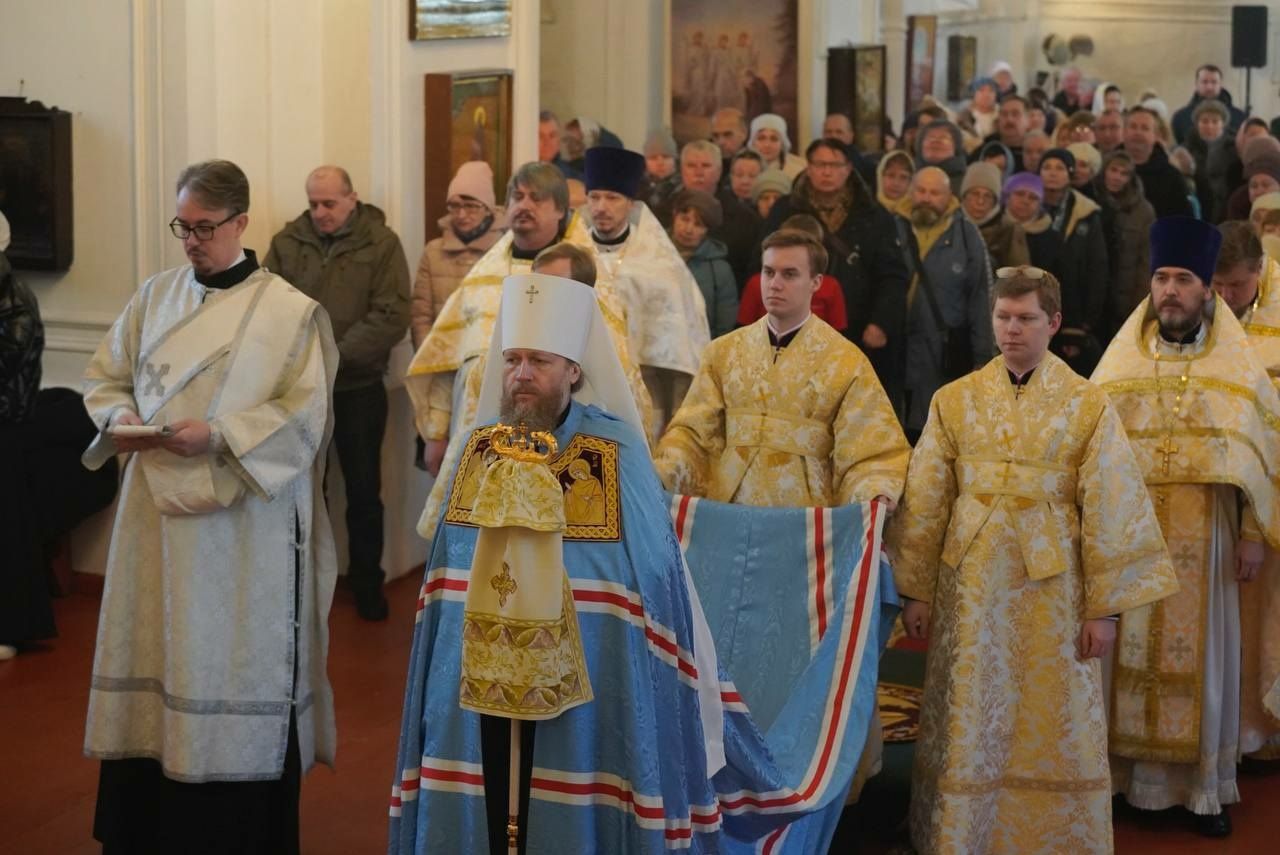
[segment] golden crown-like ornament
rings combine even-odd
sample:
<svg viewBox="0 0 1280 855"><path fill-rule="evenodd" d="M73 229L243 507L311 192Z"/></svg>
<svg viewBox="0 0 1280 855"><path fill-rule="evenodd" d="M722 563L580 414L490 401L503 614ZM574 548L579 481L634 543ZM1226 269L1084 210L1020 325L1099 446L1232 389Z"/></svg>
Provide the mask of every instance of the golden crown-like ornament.
<svg viewBox="0 0 1280 855"><path fill-rule="evenodd" d="M499 456L522 462L545 463L558 452L558 444L551 432L541 431L530 431L523 422L513 427L502 424L496 425L491 435L491 448Z"/></svg>

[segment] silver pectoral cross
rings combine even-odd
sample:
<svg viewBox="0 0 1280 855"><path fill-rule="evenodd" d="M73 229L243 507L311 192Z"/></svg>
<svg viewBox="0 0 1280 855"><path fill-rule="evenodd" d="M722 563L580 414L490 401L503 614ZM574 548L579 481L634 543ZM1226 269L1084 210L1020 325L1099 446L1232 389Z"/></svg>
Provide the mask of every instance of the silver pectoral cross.
<svg viewBox="0 0 1280 855"><path fill-rule="evenodd" d="M165 393L165 387L162 380L170 371L170 363L164 363L157 367L150 363L144 363L144 369L147 379L143 391L144 396L154 394L162 397Z"/></svg>

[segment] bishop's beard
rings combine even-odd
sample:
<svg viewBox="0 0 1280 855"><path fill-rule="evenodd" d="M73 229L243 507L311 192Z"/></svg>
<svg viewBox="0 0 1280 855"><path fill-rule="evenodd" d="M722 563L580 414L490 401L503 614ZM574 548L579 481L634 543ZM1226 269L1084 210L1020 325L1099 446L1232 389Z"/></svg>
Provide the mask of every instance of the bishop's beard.
<svg viewBox="0 0 1280 855"><path fill-rule="evenodd" d="M522 423L531 431L554 431L567 403L558 395L541 395L535 399L517 404L514 400L514 394L518 392L538 392L530 385L517 383L509 389L504 389L500 403L500 421L504 424L514 426Z"/></svg>

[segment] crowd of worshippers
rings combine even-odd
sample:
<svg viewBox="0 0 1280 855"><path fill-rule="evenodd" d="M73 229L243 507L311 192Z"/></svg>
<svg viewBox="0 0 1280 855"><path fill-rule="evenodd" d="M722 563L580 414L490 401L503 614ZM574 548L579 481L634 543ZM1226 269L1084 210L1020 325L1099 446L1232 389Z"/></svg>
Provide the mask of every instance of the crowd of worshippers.
<svg viewBox="0 0 1280 855"><path fill-rule="evenodd" d="M1082 375L1090 374L1106 345L1147 291L1148 230L1157 217L1180 214L1218 223L1236 219L1253 223L1260 236L1280 232L1280 144L1265 121L1237 109L1216 65L1199 67L1188 104L1173 112L1150 90L1132 100L1115 84L1085 80L1075 68L1064 71L1052 98L1040 87L1020 93L1007 63L998 63L988 76L973 81L970 100L952 110L929 97L905 119L900 133L884 132L884 153L858 150L849 116L833 113L800 156L784 118L770 112L749 118L733 107L709 116L710 138L678 145L666 129L653 131L643 143L646 173L637 194L663 225L700 287L713 339L764 315L758 288L759 248L764 236L782 227L811 229L828 249L828 271L812 310L866 352L910 436L918 433L939 378L940 342L970 332L973 363L981 364L993 350L985 321L992 270L1028 263L1054 273L1062 285L1064 322L1052 349ZM539 157L562 170L572 198L590 206L585 179L586 148L621 144L614 135L581 116L563 125L554 113L540 114Z"/></svg>
<svg viewBox="0 0 1280 855"><path fill-rule="evenodd" d="M1273 620L1236 582L1252 581L1280 543L1280 504L1271 467L1280 456L1280 399L1267 376L1280 372L1275 233L1280 233L1280 147L1265 123L1237 111L1213 66L1199 68L1192 102L1174 114L1147 93L1130 109L1120 89L1065 74L1058 93L1017 92L1012 69L1000 63L955 116L933 102L912 113L886 153L858 151L848 116L830 115L801 157L781 116L722 109L709 117L710 138L682 145L661 129L637 153L592 120L539 116L539 160L516 168L500 205L491 167L477 160L460 166L449 185L440 236L425 245L414 280L400 239L339 166L319 166L306 177L306 208L276 233L262 262L240 242L248 223L249 179L227 160L193 164L178 177L172 230L191 264L156 274L132 298L90 362L77 422L37 399L42 333L33 295L0 263L3 475L31 481L30 437L56 444L41 416L70 427L59 460L85 479L77 508L46 514L20 490L3 491L34 566L72 523L112 500L117 454L125 457L94 669L85 752L103 760L94 834L116 851L136 851L140 834L172 852L188 837L207 782L230 783L215 811L256 816L211 851L241 851L236 836L256 827L264 851L297 851L297 789L308 766L332 760L336 741L325 626L337 565L326 511L327 451L332 441L345 482L348 578L361 618L385 620L381 478L390 352L409 332L415 352L405 378L420 443L400 452L437 477L417 531L429 541L461 511L475 512L488 458L475 432L519 394L550 432L586 418L626 448L626 489L643 484L654 543L670 531L659 489L735 504L798 508L864 503L896 512L887 535L908 634L931 642L910 826L919 849L1026 851L1059 833L1080 838L1073 851L1109 850L1112 791L1142 808L1188 807L1207 836L1227 835L1239 755L1274 756L1280 701L1256 686L1280 681L1280 647L1257 649ZM0 656L53 633L45 579L7 562L0 594ZM540 294L541 326L560 327L535 274L572 281L594 336L575 349L528 321L526 347L501 344ZM583 526L610 527L604 489L590 464L569 468L563 506ZM425 681L431 640L416 636L404 733L424 727L418 702L456 681ZM598 412L577 404L587 351L606 355ZM493 733L466 733L444 747L482 757L487 792L496 755ZM429 786L409 755L392 816ZM692 743L664 761L702 772L705 758ZM430 846L393 820L393 852ZM1117 648L1107 717L1099 662ZM685 585L678 560L663 569L665 589ZM554 724L539 722L539 739L565 750ZM707 780L681 774L698 785L681 796L712 798ZM594 710L624 701L603 691ZM201 572L214 555L228 573Z"/></svg>

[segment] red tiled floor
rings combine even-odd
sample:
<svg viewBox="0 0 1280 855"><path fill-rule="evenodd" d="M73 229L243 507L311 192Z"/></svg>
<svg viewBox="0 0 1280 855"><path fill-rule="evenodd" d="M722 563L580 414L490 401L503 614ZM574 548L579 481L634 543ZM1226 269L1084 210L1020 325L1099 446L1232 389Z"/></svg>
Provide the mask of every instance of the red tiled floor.
<svg viewBox="0 0 1280 855"><path fill-rule="evenodd" d="M56 602L60 634L57 640L0 665L0 855L90 855L100 850L90 836L98 765L80 754L98 606L98 594L80 578L76 594ZM319 766L304 780L302 804L303 850L308 855L353 855L385 851L386 817L419 576L412 573L387 587L392 616L386 623L368 624L357 619L350 596L340 590L331 617L330 674L336 693L339 739L337 772ZM1181 819L1126 811L1117 817L1115 839L1117 853L1211 853L1215 855L1241 855L1277 851L1269 818L1280 800L1280 772L1240 776L1243 803L1232 808L1236 834L1222 842L1196 837Z"/></svg>
<svg viewBox="0 0 1280 855"><path fill-rule="evenodd" d="M87 855L101 851L91 836L98 763L84 758L81 749L99 601L91 580L78 576L78 592L55 602L60 638L0 665L0 855ZM386 587L392 615L387 622L372 624L358 620L350 595L340 588L330 617L331 643L329 670L336 696L339 743L336 772L319 765L305 778L302 793L303 852L309 855L346 855L385 852L388 800L394 771L400 714L420 576L416 571Z"/></svg>

